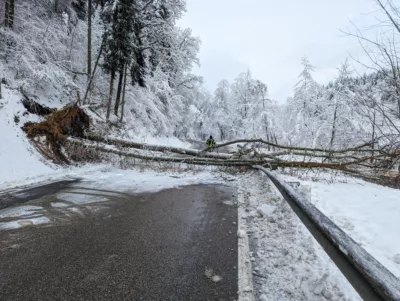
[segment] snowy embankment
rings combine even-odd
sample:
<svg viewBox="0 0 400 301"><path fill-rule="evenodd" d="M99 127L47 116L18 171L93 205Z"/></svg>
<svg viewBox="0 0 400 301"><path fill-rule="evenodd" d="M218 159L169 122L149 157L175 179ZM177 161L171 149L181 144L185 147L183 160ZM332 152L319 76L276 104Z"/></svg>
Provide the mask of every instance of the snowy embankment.
<svg viewBox="0 0 400 301"><path fill-rule="evenodd" d="M239 263L241 280L239 280L240 300L244 301L259 300L294 300L314 301L321 300L362 300L292 210L269 179L260 172L254 172L243 176L239 180L239 238L240 236L239 249L241 249ZM249 243L250 253L244 251L247 239ZM252 276L254 286L249 285L248 276Z"/></svg>
<svg viewBox="0 0 400 301"><path fill-rule="evenodd" d="M26 111L21 102L21 96L17 91L7 89L3 87L3 99L0 100L0 128L1 132L0 153L0 164L1 168L0 177L0 186L4 186L6 182L13 182L17 185L17 181L28 178L31 179L40 175L53 173L58 169L54 165L45 161L29 142L26 136L20 128L28 119L24 112ZM30 116L29 121L34 121L34 116Z"/></svg>
<svg viewBox="0 0 400 301"><path fill-rule="evenodd" d="M104 168L104 165L92 165L65 167L58 166L44 159L36 150L27 138L25 133L21 130L21 126L27 121L36 122L41 121L43 117L27 113L21 101L22 95L16 90L9 89L2 86L2 99L0 99L0 128L1 132L0 153L0 191L15 186L28 185L36 183L60 179L67 176L73 176L93 170L98 170ZM156 137L140 136L136 142L145 143L151 143L173 147L181 147L188 148L191 143L186 143L174 137ZM41 103L53 107L51 102ZM59 103L58 107L62 106Z"/></svg>
<svg viewBox="0 0 400 301"><path fill-rule="evenodd" d="M24 123L29 121L34 122L40 121L41 117L32 114L28 114L21 101L22 95L16 90L7 89L3 85L2 90L3 97L0 101L0 128L1 132L0 153L0 190L9 189L13 187L31 185L41 182L45 182L59 180L69 176L75 176L83 172L87 172L90 170L100 170L106 166L98 166L88 165L82 166L60 167L44 159L37 151L30 142L21 128Z"/></svg>
<svg viewBox="0 0 400 301"><path fill-rule="evenodd" d="M382 186L357 179L346 177L334 177L327 175L321 175L319 181L314 181L305 179L301 180L292 176L283 176L288 181L296 181L301 183L301 188L308 196L312 203L358 243L368 252L396 276L400 279L400 242L398 238L400 229L400 190Z"/></svg>

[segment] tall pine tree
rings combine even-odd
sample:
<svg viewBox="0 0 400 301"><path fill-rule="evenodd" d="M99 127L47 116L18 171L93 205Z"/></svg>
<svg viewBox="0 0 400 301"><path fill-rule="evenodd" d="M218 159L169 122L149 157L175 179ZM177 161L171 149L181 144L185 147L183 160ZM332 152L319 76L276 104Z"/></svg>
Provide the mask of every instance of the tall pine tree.
<svg viewBox="0 0 400 301"><path fill-rule="evenodd" d="M111 106L114 88L114 82L117 71L122 74L125 64L127 64L134 52L134 23L136 11L134 6L135 2L131 0L115 0L107 3L106 4L102 13L102 18L105 28L104 33L105 49L103 69L110 74L110 86L107 107L107 120L109 120L111 110Z"/></svg>

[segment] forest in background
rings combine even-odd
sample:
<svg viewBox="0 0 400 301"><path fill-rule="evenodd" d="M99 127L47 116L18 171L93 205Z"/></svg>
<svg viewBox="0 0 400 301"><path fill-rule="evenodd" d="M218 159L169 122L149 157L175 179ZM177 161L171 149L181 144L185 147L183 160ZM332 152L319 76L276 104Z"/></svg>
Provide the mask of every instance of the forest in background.
<svg viewBox="0 0 400 301"><path fill-rule="evenodd" d="M338 69L337 76L327 85L321 85L313 79L314 67L305 56L301 61L303 70L290 98L283 106L268 97L268 84L254 78L250 70L244 71L231 82L222 80L213 94L204 88L202 78L192 73L192 66L199 64L198 55L201 45L201 39L193 36L191 30L179 28L175 23L186 11L186 0L6 0L0 11L0 74L3 86L19 90L24 96L44 105L60 107L78 101L92 112L99 128L106 133L117 132L122 137L136 139L146 135L161 136L175 136L184 140L191 138L204 139L211 134L220 140L261 138L269 142L292 146L331 149L347 148L369 142L374 144L398 149L400 129L400 70L397 47L400 15L393 1L372 0L387 18L378 25L386 29L374 40L370 40L356 27L346 33L359 40L369 59L365 63L347 59ZM359 76L352 67L362 63L371 71Z"/></svg>

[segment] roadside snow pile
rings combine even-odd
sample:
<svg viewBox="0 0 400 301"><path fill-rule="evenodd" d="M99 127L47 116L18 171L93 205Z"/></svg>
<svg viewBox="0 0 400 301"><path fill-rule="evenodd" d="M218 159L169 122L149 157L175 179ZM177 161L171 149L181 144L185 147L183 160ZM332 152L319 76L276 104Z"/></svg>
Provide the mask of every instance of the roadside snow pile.
<svg viewBox="0 0 400 301"><path fill-rule="evenodd" d="M27 118L21 115L25 110L21 102L21 95L15 91L7 89L3 87L3 99L0 100L0 127L1 131L0 154L0 164L1 168L0 177L0 185L9 182L46 173L54 172L56 167L50 163L45 161L36 151L30 143L20 128Z"/></svg>
<svg viewBox="0 0 400 301"><path fill-rule="evenodd" d="M297 300L311 301L324 300L340 300L355 301L361 299L338 269L311 235L267 177L259 171L247 174L239 179L239 221L240 229L246 232L247 236L241 239L239 245L249 239L250 250L246 262L247 267L251 269L250 275L253 279L253 293L256 300L278 300L282 301ZM239 279L240 300L253 300L241 285L247 279ZM240 273L241 277L246 274Z"/></svg>
<svg viewBox="0 0 400 301"><path fill-rule="evenodd" d="M400 240L398 239L400 226L400 190L381 186L358 179L346 177L340 177L338 178L333 178L328 181L323 180L318 182L304 180L300 181L302 190L307 191L308 197L312 203L373 256L396 276L400 278L400 263L397 262L396 256L400 256ZM293 177L285 176L287 180L298 179Z"/></svg>
<svg viewBox="0 0 400 301"><path fill-rule="evenodd" d="M266 204L264 204L257 208L258 213L263 217L267 217L272 215L277 207Z"/></svg>

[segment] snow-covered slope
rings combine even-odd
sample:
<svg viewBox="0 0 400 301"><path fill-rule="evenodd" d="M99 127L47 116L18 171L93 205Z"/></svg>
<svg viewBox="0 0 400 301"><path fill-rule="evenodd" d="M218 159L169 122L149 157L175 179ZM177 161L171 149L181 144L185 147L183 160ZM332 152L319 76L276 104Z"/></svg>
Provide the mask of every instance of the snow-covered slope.
<svg viewBox="0 0 400 301"><path fill-rule="evenodd" d="M400 190L382 186L357 179L347 177L333 178L326 175L325 179L318 181L306 180L300 180L294 177L284 176L287 180L301 182L301 188L310 198L312 203L373 256L396 276L400 278L400 243L398 237L400 226ZM320 178L325 178L322 174Z"/></svg>
<svg viewBox="0 0 400 301"><path fill-rule="evenodd" d="M26 117L21 115L25 110L21 102L21 97L19 93L13 90L3 89L3 99L0 100L0 129L1 133L0 146L0 185L9 182L31 177L31 178L42 174L54 172L56 167L50 163L45 161L37 152L26 137L25 133L20 128ZM15 116L20 116L16 120Z"/></svg>

